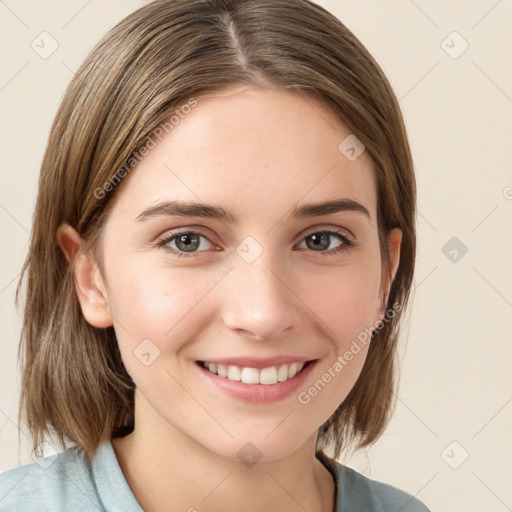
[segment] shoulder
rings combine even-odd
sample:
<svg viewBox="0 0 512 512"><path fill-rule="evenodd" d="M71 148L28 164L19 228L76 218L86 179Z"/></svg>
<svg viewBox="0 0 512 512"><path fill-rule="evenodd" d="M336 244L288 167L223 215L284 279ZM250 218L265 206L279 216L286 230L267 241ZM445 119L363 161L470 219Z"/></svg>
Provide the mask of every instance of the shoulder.
<svg viewBox="0 0 512 512"><path fill-rule="evenodd" d="M337 506L336 511L341 510L348 512L395 512L399 510L403 512L431 512L420 500L408 493L393 486L367 477L353 469L346 466L324 455L321 459L335 475L337 491Z"/></svg>
<svg viewBox="0 0 512 512"><path fill-rule="evenodd" d="M90 512L101 510L90 475L90 466L88 458L82 448L73 447L30 463L9 470L0 474L0 512L13 512L17 511L30 512L45 512L71 509Z"/></svg>
<svg viewBox="0 0 512 512"><path fill-rule="evenodd" d="M371 479L365 476L351 468L340 465L342 477L345 481L345 492L348 494L346 487L350 488L351 498L353 496L354 503L369 506L368 511L389 512L399 510L402 512L430 512L428 508L418 499L412 495L391 485Z"/></svg>

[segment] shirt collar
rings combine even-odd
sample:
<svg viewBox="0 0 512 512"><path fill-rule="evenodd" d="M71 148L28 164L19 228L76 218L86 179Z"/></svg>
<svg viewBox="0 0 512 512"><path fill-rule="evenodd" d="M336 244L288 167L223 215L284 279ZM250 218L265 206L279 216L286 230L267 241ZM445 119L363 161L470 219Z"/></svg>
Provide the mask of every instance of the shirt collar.
<svg viewBox="0 0 512 512"><path fill-rule="evenodd" d="M107 512L143 512L143 510L135 498L125 478L118 461L110 440L106 440L100 444L93 458L91 465L94 480L100 501Z"/></svg>

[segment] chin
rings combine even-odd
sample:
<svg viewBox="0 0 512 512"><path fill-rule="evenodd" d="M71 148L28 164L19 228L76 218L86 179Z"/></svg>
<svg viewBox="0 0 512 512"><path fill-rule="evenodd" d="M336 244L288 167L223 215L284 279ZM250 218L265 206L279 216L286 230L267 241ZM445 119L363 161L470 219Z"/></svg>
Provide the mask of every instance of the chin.
<svg viewBox="0 0 512 512"><path fill-rule="evenodd" d="M291 455L301 448L309 439L313 439L312 444L316 442L317 431L306 434L300 438L296 430L294 436L284 435L280 435L276 432L272 432L275 426L259 434L250 435L241 433L238 435L233 434L235 438L230 440L222 446L219 446L218 437L210 443L207 443L207 448L221 456L231 461L244 463L248 468L257 463L266 463L278 461Z"/></svg>

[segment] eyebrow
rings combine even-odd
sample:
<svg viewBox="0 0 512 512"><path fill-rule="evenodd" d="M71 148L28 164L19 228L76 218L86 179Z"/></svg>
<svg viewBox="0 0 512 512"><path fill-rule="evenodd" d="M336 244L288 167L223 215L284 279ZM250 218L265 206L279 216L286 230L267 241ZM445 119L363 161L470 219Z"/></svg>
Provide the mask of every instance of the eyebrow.
<svg viewBox="0 0 512 512"><path fill-rule="evenodd" d="M136 217L134 221L143 221L155 216L171 216L198 217L215 219L232 223L238 223L239 219L234 213L220 206L194 202L166 201L150 207L145 210ZM371 216L366 207L354 200L349 198L342 198L318 203L311 203L300 206L296 206L287 216L287 220L314 217L346 211L354 212L358 212L366 216L370 220Z"/></svg>

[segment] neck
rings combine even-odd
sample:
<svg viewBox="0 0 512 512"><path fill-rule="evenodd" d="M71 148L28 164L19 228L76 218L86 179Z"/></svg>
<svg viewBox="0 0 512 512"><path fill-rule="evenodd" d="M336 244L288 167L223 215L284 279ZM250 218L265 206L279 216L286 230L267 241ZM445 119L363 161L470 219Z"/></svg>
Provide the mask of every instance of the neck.
<svg viewBox="0 0 512 512"><path fill-rule="evenodd" d="M112 444L125 478L140 506L147 512L167 511L172 503L172 509L193 512L204 510L219 512L233 507L253 511L275 512L285 510L293 512L332 512L334 508L334 482L330 473L315 456L316 434L312 436L297 450L281 459L251 464L223 457L198 444L192 439L166 422L158 428L150 421L138 420L133 432L125 437L113 439Z"/></svg>

